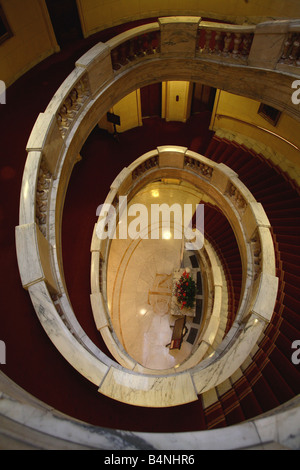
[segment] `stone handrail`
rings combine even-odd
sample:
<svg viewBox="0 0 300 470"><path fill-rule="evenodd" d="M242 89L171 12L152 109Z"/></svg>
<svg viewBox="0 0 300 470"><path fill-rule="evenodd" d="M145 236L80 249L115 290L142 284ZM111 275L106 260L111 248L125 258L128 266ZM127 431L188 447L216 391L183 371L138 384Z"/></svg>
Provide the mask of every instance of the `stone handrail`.
<svg viewBox="0 0 300 470"><path fill-rule="evenodd" d="M290 87L295 71L271 73L277 66L279 54L274 63L259 63L264 42L270 33L261 26L256 27L248 59L249 66L238 64L233 68L215 54L213 60L196 55L196 47L200 19L175 17L159 19L160 46L155 54L150 54L117 70L112 67L111 48L108 44L99 43L76 62L76 67L56 93L44 113L40 114L29 139L27 147L28 157L24 173L21 196L19 225L16 229L16 238L18 261L23 286L28 290L41 323L54 344L66 359L89 380L99 387L99 391L121 401L144 406L169 406L185 403L197 399L197 395L221 382L231 374L254 339L260 335L269 319L272 308L264 304L265 288L269 289L272 300L276 290L276 280L271 262L263 257L256 280L256 300L248 311L249 315L244 317L246 305L251 295L251 286L246 278L242 290L248 293L242 300L236 322L220 348L213 356L200 363L192 373L186 371L161 377L142 375L124 368L107 357L93 344L79 325L70 303L64 279L61 249L61 222L64 200L69 178L82 146L92 129L113 105L131 91L154 81L178 79L202 81L224 89L224 77L226 84L225 89L252 97L256 94L267 103L274 104L272 93L274 87L280 82L282 94L275 100L278 106L299 120L299 111L290 101ZM253 199L244 208L240 201L248 194L238 184L237 175L230 175L234 187L228 186L228 179L221 178L221 174L230 170L220 167L214 168L212 177L202 163L197 167L197 175L193 168L185 169L194 181L201 181L208 186L218 181L218 190L228 199L228 216L235 214L236 220L240 219L238 239L244 232L248 241L241 258L251 260L251 241L258 227L268 229L269 225L260 206ZM273 22L274 31L283 44L287 33L277 32L279 22ZM241 84L241 72L252 82L251 90ZM147 25L139 31L148 33L151 26ZM187 157L197 160L192 151ZM253 47L260 40L260 49ZM174 174L179 174L180 169L173 169ZM249 267L252 273L253 265L252 260ZM259 237L265 236L260 229ZM266 273L264 263L269 266ZM262 84L262 77L267 82Z"/></svg>
<svg viewBox="0 0 300 470"><path fill-rule="evenodd" d="M136 193L139 188L160 177L176 177L193 183L198 189L203 190L223 209L231 221L239 243L244 271L243 288L237 319L224 342L226 351L228 341L232 342L237 331L241 333L241 327L249 313L249 307L253 308L252 313L262 321L269 321L273 312L274 304L274 294L277 290L277 280L275 276L275 257L269 222L262 208L232 170L222 164L216 164L205 157L183 148L172 146L165 146L146 154L121 172L113 184L105 203L109 204L121 196L126 195L131 199L131 192ZM93 310L96 324L112 354L128 368L132 368L132 360L128 362L127 354L114 335L105 296L105 283L98 284L98 270L97 261L101 258L102 270L106 270L110 243L107 239L99 241L95 230L93 236L92 245L92 288ZM216 321L220 312L222 287L215 272L215 296L212 316ZM178 370L185 370L190 364L194 366L200 362L204 350L203 346L185 363ZM154 373L135 363L133 370L146 373ZM267 300L266 311L262 305L266 290L268 288L270 304ZM209 327L204 334L204 338L213 332ZM160 374L168 374L171 370L165 370ZM217 354L222 352L221 346ZM96 285L97 292L93 291Z"/></svg>
<svg viewBox="0 0 300 470"><path fill-rule="evenodd" d="M196 352L189 361L174 369L156 370L149 369L132 360L121 344L114 330L107 305L106 288L106 274L108 263L108 258L111 241L107 239L99 240L95 224L91 245L91 300L93 313L96 326L100 332L108 348L117 361L125 367L142 373L162 375L176 372L190 368L190 363L194 365L198 363L214 340L219 325L223 285L219 268L212 250L207 247L202 247L210 264L209 273L211 280L210 296L213 300L207 315L210 319L197 342L202 342L201 349ZM192 168L194 172L201 174L205 178L210 178L213 170L212 162L203 157L183 149L172 147L166 147L167 152L164 152L164 147L150 152L138 159L120 173L111 186L111 190L103 204L112 204L121 196L126 194L129 201L132 197L131 192L136 194L136 187L140 187L140 179L146 175L148 183L152 178L158 178L157 170L164 167L165 163L164 153L172 154L172 161L178 156L180 161L179 166L184 165L187 169ZM174 165L170 162L169 170ZM164 178L168 173L164 172Z"/></svg>

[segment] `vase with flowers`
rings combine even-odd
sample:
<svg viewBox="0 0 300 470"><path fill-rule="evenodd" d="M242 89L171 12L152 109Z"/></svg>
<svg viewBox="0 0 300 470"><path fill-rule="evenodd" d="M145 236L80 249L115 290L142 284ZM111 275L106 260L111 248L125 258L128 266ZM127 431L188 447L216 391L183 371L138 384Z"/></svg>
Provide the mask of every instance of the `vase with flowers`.
<svg viewBox="0 0 300 470"><path fill-rule="evenodd" d="M175 294L177 301L177 303L181 306L181 310L187 308L185 309L193 308L196 294L196 284L190 273L185 270L182 274L180 278L176 283L175 290Z"/></svg>

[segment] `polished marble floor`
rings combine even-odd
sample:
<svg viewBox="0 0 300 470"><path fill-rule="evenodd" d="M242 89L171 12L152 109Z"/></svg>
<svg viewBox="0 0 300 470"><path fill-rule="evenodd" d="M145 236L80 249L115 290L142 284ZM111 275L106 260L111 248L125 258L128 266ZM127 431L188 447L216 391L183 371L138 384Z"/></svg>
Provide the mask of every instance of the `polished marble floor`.
<svg viewBox="0 0 300 470"><path fill-rule="evenodd" d="M189 356L192 346L184 340L180 350L171 351L166 345L170 343L172 335L172 326L175 320L174 316L170 314L170 309L172 286L172 275L173 271L180 268L183 257L183 243L181 239L177 239L171 222L169 227L160 225L161 230L159 239L140 239L116 239L112 240L109 256L107 276L107 298L113 326L120 341L131 357L145 367L156 370L161 370L175 367L183 362ZM182 205L187 204L198 204L203 195L191 185L184 184L158 182L149 184L138 193L128 205L128 210L134 204L142 204L150 210L152 204L168 203L170 206L175 203Z"/></svg>

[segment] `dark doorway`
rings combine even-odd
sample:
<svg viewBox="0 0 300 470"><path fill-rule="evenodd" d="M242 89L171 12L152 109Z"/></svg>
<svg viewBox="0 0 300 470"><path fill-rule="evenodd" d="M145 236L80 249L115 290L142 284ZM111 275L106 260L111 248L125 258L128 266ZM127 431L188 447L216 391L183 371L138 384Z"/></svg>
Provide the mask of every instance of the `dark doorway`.
<svg viewBox="0 0 300 470"><path fill-rule="evenodd" d="M192 100L191 113L192 115L203 111L208 111L212 112L214 104L216 89L209 86L198 83L194 83L193 90Z"/></svg>
<svg viewBox="0 0 300 470"><path fill-rule="evenodd" d="M141 96L141 100L142 118L153 117L161 117L161 83L156 83L140 88Z"/></svg>
<svg viewBox="0 0 300 470"><path fill-rule="evenodd" d="M46 0L46 3L49 13L56 37L58 43L61 48L70 44L75 41L83 38L82 30L77 7L76 0Z"/></svg>

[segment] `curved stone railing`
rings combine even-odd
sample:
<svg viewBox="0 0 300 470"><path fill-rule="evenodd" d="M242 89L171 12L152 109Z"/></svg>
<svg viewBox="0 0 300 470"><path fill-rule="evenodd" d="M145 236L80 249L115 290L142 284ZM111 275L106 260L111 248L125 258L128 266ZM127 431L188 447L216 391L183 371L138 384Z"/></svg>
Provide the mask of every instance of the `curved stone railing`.
<svg viewBox="0 0 300 470"><path fill-rule="evenodd" d="M275 257L269 222L262 208L232 170L222 164L216 164L205 157L183 148L174 146L164 146L146 154L123 170L115 180L104 204L114 204L118 210L117 202L121 196L127 196L129 200L145 185L160 178L178 178L193 184L197 189L207 194L224 211L234 230L240 249L244 275L240 306L235 323L224 341L224 350L227 349L228 342L232 341L247 317L251 308L255 305L259 305L266 292L262 293L261 288L265 289L265 285L260 286L264 276L269 276L270 294L268 298L266 311L252 310L264 321L269 321L273 312L277 289L277 280L275 276ZM106 273L111 239L99 240L95 226L92 242L92 297L93 312L96 324L113 356L126 367L145 373L154 373L129 359L114 332L107 305L106 290L106 276L99 273L101 265L101 273ZM211 320L203 334L203 343L187 362L183 363L177 372L199 364L208 347L212 342L217 330L222 298L222 281L215 267L213 273L213 281L214 299ZM168 374L176 370L163 370L158 374ZM221 345L217 355L223 354Z"/></svg>
<svg viewBox="0 0 300 470"><path fill-rule="evenodd" d="M154 370L144 367L132 359L124 349L119 339L120 335L116 332L111 320L111 315L108 308L108 299L106 294L108 261L111 239L99 240L96 223L91 242L91 302L95 323L111 353L122 366L142 373L162 375L176 372L187 369L199 362L213 342L218 331L222 300L223 283L216 256L211 248L205 244L199 255L206 267L205 271L207 290L205 297L205 303L207 307L204 312L205 326L197 342L201 345L188 361L172 369ZM147 175L147 183L151 182L151 178L157 179L159 176L156 170L160 168L165 168L164 177L168 177L168 171L172 170L172 163L166 167L160 165L165 149L162 147L157 150L148 153L131 164L129 168L124 168L112 185L111 190L104 203L107 207L111 204L115 207L117 219L119 215L117 202L125 193L129 202L132 198L131 193L135 194L140 186L140 178ZM172 146L167 148L167 152L172 156L172 160L176 160L178 156L181 161L180 166L184 165L187 169L194 168L194 172L201 174L205 179L210 178L213 168L206 158L198 155L195 161L189 152ZM178 170L178 166L173 168ZM124 263L126 264L126 257Z"/></svg>
<svg viewBox="0 0 300 470"><path fill-rule="evenodd" d="M91 131L108 110L123 97L135 89L156 81L180 79L198 81L239 94L260 99L285 111L299 120L299 109L291 102L291 84L297 70L281 71L279 62L290 27L299 28L292 22L277 22L256 26L246 63L228 64L214 52L209 59L197 51L198 32L201 25L200 18L164 18L152 26L146 25L137 35L151 34L151 47L144 43L149 52L115 70L112 64L112 49L137 36L135 32L126 32L111 45L99 43L77 61L76 67L56 93L44 113L39 115L27 145L28 157L24 173L21 196L19 225L16 229L17 254L22 284L28 290L41 323L58 350L76 369L98 387L100 392L118 400L142 406L170 406L197 400L197 395L226 379L242 361L255 339L263 330L273 311L271 303L275 300L277 290L269 225L262 208L240 183L237 176L231 173L226 180L217 176L230 171L225 168L214 168L211 178L220 183L218 189L227 201L227 215L230 220L234 217L239 222L235 230L238 239L247 234L247 253L241 252L242 259L252 260L257 241L261 247L261 256L255 256L256 277L252 288L244 281L243 292L248 294L241 303L236 322L217 351L190 371L160 377L141 374L128 370L111 360L94 345L79 325L70 303L64 279L61 246L61 222L65 195L72 170L78 158L83 144ZM205 181L208 187L209 170L189 154L184 166L197 165L198 176L191 168L185 170L193 181ZM250 298L252 302L248 309L248 315L244 316L246 303ZM244 267L254 268L252 261ZM141 168L136 167L136 178ZM280 96L275 92L280 86ZM160 45L155 44L160 36ZM271 304L265 304L268 297Z"/></svg>

